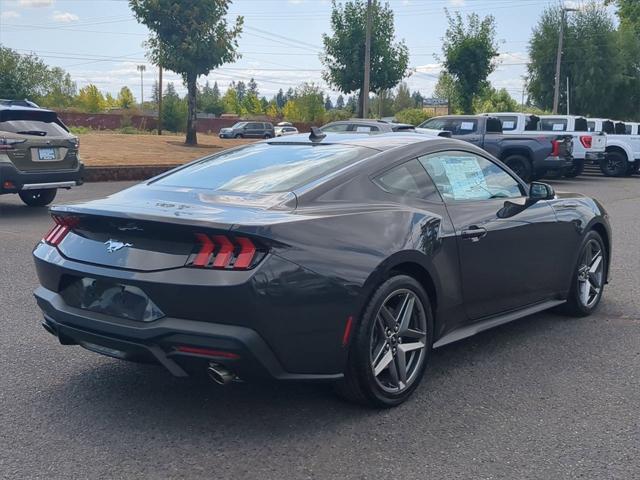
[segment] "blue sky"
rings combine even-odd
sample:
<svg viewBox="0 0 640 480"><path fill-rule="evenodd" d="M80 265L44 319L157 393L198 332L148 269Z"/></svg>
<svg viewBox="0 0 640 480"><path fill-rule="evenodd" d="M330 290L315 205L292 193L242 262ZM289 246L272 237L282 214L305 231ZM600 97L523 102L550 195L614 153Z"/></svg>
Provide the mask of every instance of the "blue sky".
<svg viewBox="0 0 640 480"><path fill-rule="evenodd" d="M24 53L34 52L49 64L62 67L69 72L80 87L93 82L101 89L115 94L124 85L129 86L138 98L140 94L140 77L135 65L146 62L145 83L145 99L150 96L152 83L157 77L157 68L146 61L143 43L148 31L134 20L126 0L0 0L0 43ZM207 78L212 82L216 79L223 92L231 80L247 80L255 76L261 93L269 97L279 89L309 81L322 85L333 97L337 96L321 79L321 63L317 57L322 45L321 34L329 31L330 0L235 0L230 9L230 17L245 16L245 29L239 44L243 59L214 71ZM425 96L432 93L440 67L433 55L441 52L441 41L446 29L445 7L463 13L475 12L495 16L500 47L500 65L490 79L497 88L506 88L514 98L520 99L526 67L528 38L543 9L556 0L388 0L394 11L397 37L406 41L410 52L410 65L415 72L406 81L412 89L419 89ZM168 71L164 78L175 82L179 91L184 92L180 78ZM572 6L580 5L581 0L565 1Z"/></svg>

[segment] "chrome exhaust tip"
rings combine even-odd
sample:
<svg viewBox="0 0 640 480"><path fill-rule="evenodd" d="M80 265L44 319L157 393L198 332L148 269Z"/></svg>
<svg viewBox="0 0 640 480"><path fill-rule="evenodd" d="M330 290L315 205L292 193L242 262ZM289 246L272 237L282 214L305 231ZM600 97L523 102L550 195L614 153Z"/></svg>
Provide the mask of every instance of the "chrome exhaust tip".
<svg viewBox="0 0 640 480"><path fill-rule="evenodd" d="M218 364L211 362L207 369L207 373L210 378L216 383L220 385L226 385L231 382L236 378L235 374L226 368Z"/></svg>

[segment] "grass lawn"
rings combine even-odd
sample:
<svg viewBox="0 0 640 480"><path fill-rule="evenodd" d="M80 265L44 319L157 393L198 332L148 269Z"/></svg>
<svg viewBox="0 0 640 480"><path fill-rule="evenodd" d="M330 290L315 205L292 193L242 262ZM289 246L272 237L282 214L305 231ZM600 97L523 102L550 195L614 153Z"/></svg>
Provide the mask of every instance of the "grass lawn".
<svg viewBox="0 0 640 480"><path fill-rule="evenodd" d="M116 166L139 165L171 165L180 164L232 147L252 142L255 140L237 139L221 139L216 136L198 133L199 146L193 147L184 145L184 135L162 135L99 133L78 134L80 141L80 157L86 166Z"/></svg>

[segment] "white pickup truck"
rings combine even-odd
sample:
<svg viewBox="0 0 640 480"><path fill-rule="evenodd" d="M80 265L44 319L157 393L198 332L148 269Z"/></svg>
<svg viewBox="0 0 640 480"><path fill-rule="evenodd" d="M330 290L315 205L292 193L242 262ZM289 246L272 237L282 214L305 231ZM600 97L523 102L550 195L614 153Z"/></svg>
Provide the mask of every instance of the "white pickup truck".
<svg viewBox="0 0 640 480"><path fill-rule="evenodd" d="M640 172L640 134L638 124L631 122L627 123L623 122L616 122L610 119L592 118L587 118L587 124L590 132L604 132L607 136L606 159L600 162L600 169L604 175L619 177L633 174Z"/></svg>
<svg viewBox="0 0 640 480"><path fill-rule="evenodd" d="M581 117L568 115L546 115L538 116L530 114L501 112L502 113L489 113L485 114L498 118L502 121L503 133L517 135L536 132L547 133L565 133L573 136L573 166L563 172L564 177L575 177L581 174L584 169L585 162L602 163L605 159L605 153L607 142L607 136L600 132L589 132L587 120Z"/></svg>

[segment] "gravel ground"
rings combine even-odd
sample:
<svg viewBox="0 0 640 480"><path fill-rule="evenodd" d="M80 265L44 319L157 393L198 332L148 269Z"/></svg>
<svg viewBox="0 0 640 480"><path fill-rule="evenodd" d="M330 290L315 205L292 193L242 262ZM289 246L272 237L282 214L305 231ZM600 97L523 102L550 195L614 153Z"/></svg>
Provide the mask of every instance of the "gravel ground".
<svg viewBox="0 0 640 480"><path fill-rule="evenodd" d="M245 384L223 388L195 379L174 379L159 367L131 364L96 355L77 347L62 347L39 326L40 315L31 294L37 282L29 251L51 224L45 210L24 208L16 197L0 196L0 298L2 329L0 339L0 479L77 479L241 478L254 479L342 478L550 479L631 479L640 477L640 287L640 220L640 178L616 179L586 176L570 181L553 181L558 190L578 191L599 197L611 214L614 231L613 279L598 313L587 319L568 319L549 312L532 316L435 351L423 382L409 403L389 411L367 410L341 402L324 386L305 384ZM60 202L94 198L124 188L127 184L91 184L60 195Z"/></svg>

